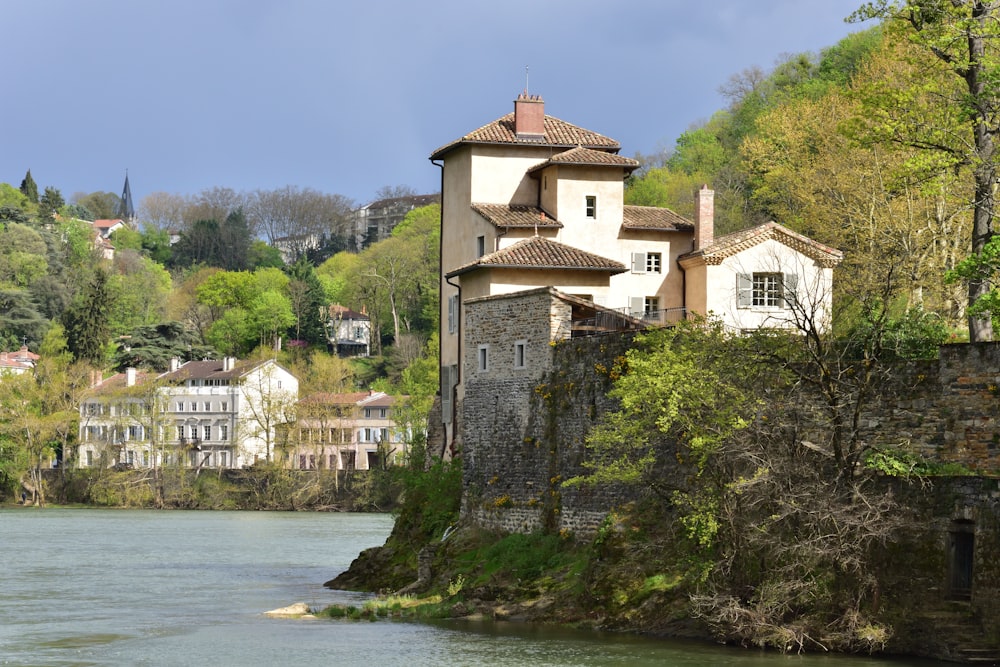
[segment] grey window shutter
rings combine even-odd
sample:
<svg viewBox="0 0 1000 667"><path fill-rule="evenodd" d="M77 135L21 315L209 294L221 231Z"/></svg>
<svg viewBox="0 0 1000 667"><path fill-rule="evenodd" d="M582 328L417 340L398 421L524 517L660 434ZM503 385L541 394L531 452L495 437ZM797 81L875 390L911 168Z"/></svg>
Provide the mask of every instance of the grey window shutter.
<svg viewBox="0 0 1000 667"><path fill-rule="evenodd" d="M645 302L644 297L630 297L630 315L640 317L644 314L645 306Z"/></svg>
<svg viewBox="0 0 1000 667"><path fill-rule="evenodd" d="M737 295L739 308L750 308L753 303L753 279L751 274L742 273L737 275Z"/></svg>
<svg viewBox="0 0 1000 667"><path fill-rule="evenodd" d="M783 274L783 291L784 303L786 308L792 308L797 302L797 292L798 276L794 274Z"/></svg>
<svg viewBox="0 0 1000 667"><path fill-rule="evenodd" d="M647 254L644 252L634 252L632 255L632 273L646 273Z"/></svg>

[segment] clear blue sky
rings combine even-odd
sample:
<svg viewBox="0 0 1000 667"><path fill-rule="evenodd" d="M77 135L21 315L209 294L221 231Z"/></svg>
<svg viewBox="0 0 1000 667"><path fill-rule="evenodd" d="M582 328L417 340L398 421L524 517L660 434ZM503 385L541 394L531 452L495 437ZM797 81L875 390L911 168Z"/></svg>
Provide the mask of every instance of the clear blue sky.
<svg viewBox="0 0 1000 667"><path fill-rule="evenodd" d="M426 158L436 148L512 110L514 97L525 88L525 65L530 66L528 90L545 98L547 113L619 140L626 156L670 147L681 132L726 105L717 89L732 75L756 64L768 71L782 54L819 50L864 27L843 22L861 0L632 0L624 3L605 0L360 0L2 0L0 54L5 70L0 116L0 181L18 185L29 167L39 187L57 186L68 201L75 192L120 191L127 167L136 203L154 190L187 195L217 186L239 190L272 189L290 185L341 194L364 204L384 185L407 185L422 193L438 190L438 170Z"/></svg>

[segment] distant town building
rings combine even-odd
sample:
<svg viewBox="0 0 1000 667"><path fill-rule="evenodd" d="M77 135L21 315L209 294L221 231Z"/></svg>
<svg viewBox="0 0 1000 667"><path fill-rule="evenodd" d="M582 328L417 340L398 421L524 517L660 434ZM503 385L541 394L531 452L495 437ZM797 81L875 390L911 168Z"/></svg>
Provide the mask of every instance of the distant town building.
<svg viewBox="0 0 1000 667"><path fill-rule="evenodd" d="M0 375L5 374L21 374L33 369L40 357L36 354L31 352L23 345L19 350L12 352L0 352Z"/></svg>
<svg viewBox="0 0 1000 667"><path fill-rule="evenodd" d="M155 376L131 368L96 384L81 403L78 454L78 466L83 467L124 465L143 468L171 464L194 468L240 468L268 459L275 460L278 428L291 420L298 393L298 379L272 360L242 361L229 357L220 360L180 362L174 359L168 372Z"/></svg>
<svg viewBox="0 0 1000 667"><path fill-rule="evenodd" d="M396 463L407 451L407 433L394 421L397 399L382 392L320 393L311 395L298 402L296 423L287 426L287 434L282 436L288 451L287 466L295 469L360 470L378 469Z"/></svg>
<svg viewBox="0 0 1000 667"><path fill-rule="evenodd" d="M409 212L417 208L441 202L440 194L426 194L391 198L374 201L352 212L354 244L359 251L390 236L393 230L405 217Z"/></svg>
<svg viewBox="0 0 1000 667"><path fill-rule="evenodd" d="M337 355L343 357L366 357L370 355L371 335L371 322L369 316L338 304L334 304L329 307L328 333L330 346Z"/></svg>

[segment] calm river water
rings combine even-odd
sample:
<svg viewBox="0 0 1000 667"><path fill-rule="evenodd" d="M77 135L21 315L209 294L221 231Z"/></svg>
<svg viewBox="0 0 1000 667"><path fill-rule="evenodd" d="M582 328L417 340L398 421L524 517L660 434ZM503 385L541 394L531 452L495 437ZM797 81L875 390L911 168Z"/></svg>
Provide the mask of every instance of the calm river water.
<svg viewBox="0 0 1000 667"><path fill-rule="evenodd" d="M301 600L313 606L364 600L361 595L324 589L321 584L343 570L362 549L383 543L392 525L387 515L233 512L171 512L16 508L0 510L0 540L4 563L0 580L0 665L345 665L398 666L646 665L770 667L889 667L942 664L915 660L891 661L823 656L783 656L643 638L546 629L514 624L471 625L455 622L432 625L394 621L369 622L269 619L262 612Z"/></svg>

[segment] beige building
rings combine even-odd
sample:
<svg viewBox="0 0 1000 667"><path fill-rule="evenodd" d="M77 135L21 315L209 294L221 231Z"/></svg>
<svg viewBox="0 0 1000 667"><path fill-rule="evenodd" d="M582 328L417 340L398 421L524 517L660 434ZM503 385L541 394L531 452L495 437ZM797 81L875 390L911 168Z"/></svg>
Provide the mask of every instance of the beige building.
<svg viewBox="0 0 1000 667"><path fill-rule="evenodd" d="M714 239L714 193L706 186L697 193L696 219L691 222L668 209L624 205L624 180L640 163L619 155L619 142L545 114L543 99L522 94L514 101L514 111L435 150L430 159L442 169L441 296L441 392L445 447L456 443L458 409L464 395L462 364L469 338L465 330L462 304L469 300L549 286L592 306L592 330L614 319L666 325L692 314L716 316L735 329L794 326L804 310L822 321L831 303L832 268L841 260L841 253L773 223Z"/></svg>
<svg viewBox="0 0 1000 667"><path fill-rule="evenodd" d="M288 466L295 469L362 470L381 468L396 462L406 454L407 442L406 433L395 421L396 398L381 392L320 393L307 396L298 402L296 423L288 425L286 434L282 438L288 453Z"/></svg>

